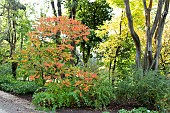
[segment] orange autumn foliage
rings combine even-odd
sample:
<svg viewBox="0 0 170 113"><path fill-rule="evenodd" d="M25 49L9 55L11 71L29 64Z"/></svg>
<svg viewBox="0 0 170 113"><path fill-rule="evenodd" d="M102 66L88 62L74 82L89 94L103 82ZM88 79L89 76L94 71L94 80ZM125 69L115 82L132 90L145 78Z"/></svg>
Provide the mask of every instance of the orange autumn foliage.
<svg viewBox="0 0 170 113"><path fill-rule="evenodd" d="M65 80L66 81L61 82L68 87L70 87L70 85L71 85L69 81Z"/></svg>
<svg viewBox="0 0 170 113"><path fill-rule="evenodd" d="M96 79L97 78L97 74L93 73L91 75L92 78Z"/></svg>
<svg viewBox="0 0 170 113"><path fill-rule="evenodd" d="M80 97L82 97L83 96L81 92L80 93Z"/></svg>
<svg viewBox="0 0 170 113"><path fill-rule="evenodd" d="M89 86L86 86L84 89L85 92L89 91Z"/></svg>
<svg viewBox="0 0 170 113"><path fill-rule="evenodd" d="M29 33L30 37L34 37L35 35L38 36L36 35L47 37L54 35L58 32L61 32L61 34L66 35L67 39L68 40L63 40L63 42L68 42L69 40L70 39L79 40L75 42L79 42L80 38L82 40L88 41L87 35L89 35L90 34L89 29L88 27L82 24L81 23L81 22L73 19L69 19L69 18L64 16L60 16L58 17L52 17L44 18L40 18L39 23L35 25L35 30L36 28L37 32L33 32Z"/></svg>
<svg viewBox="0 0 170 113"><path fill-rule="evenodd" d="M75 85L74 83L74 86L77 86L81 84L82 82L81 81L77 81Z"/></svg>
<svg viewBox="0 0 170 113"><path fill-rule="evenodd" d="M31 72L31 75L36 75L34 76L30 76L30 80L35 80L35 78L40 78L40 76L45 80L50 80L50 82L54 82L55 81L50 79L60 79L62 79L61 75L63 75L67 78L71 77L69 78L79 77L77 78L79 79L74 82L66 81L61 82L68 87L71 86L78 87L79 89L83 89L84 87L86 92L89 87L87 87L83 86L83 84L87 84L91 85L93 80L97 78L96 75L92 75L91 73L87 72L81 71L78 69L73 68L71 71L70 66L70 60L74 59L72 56L71 51L75 49L74 48L71 44L71 43L74 39L76 45L82 41L88 41L87 35L91 34L90 33L88 27L84 25L79 21L67 18L68 17L61 17L54 17L42 18L35 24L34 28L35 30L29 33L30 41L30 43L28 47L24 50L21 53L22 58L29 58L29 62L25 65L29 65L27 68L28 72L30 70L35 70ZM59 31L61 34L59 38L60 39L60 43L56 43L56 35ZM23 60L25 60L27 59L23 59L22 61L24 65ZM33 67L30 69L31 65ZM47 40L48 38L49 42ZM81 87L82 84L82 88Z"/></svg>
<svg viewBox="0 0 170 113"><path fill-rule="evenodd" d="M90 81L94 78L85 78L85 81Z"/></svg>
<svg viewBox="0 0 170 113"><path fill-rule="evenodd" d="M22 64L23 63L27 62L27 60L21 60Z"/></svg>

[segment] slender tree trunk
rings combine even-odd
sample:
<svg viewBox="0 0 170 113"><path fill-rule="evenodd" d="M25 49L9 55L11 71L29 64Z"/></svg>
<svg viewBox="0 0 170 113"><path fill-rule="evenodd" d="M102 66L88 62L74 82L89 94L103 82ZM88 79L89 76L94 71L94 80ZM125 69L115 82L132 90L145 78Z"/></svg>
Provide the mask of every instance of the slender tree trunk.
<svg viewBox="0 0 170 113"><path fill-rule="evenodd" d="M71 63L72 65L76 65L76 61L75 63L74 59L76 56L76 46L75 41L76 40L72 39L71 46L75 48L72 50L71 51L71 52L73 59L71 59Z"/></svg>
<svg viewBox="0 0 170 113"><path fill-rule="evenodd" d="M12 24L13 28L12 35L11 46L12 44L11 49L11 57L13 60L13 55L15 51L16 46L15 48L17 40L16 31L16 21L14 20L12 21L13 25ZM12 73L14 78L16 79L16 72L18 64L18 62L14 61L12 61ZM13 16L14 17L15 17L14 13Z"/></svg>
<svg viewBox="0 0 170 113"><path fill-rule="evenodd" d="M12 17L15 17L15 15L10 12L14 11L15 10L11 9L12 6L9 0L8 4L7 11L8 26L8 37L7 41L9 42L10 46L10 57L12 61L13 59L13 55L15 50L15 46L17 41L16 34L16 22L14 19L13 22L10 16L12 15ZM14 61L13 60L11 64L12 74L15 79L16 79L16 71L18 64L18 63ZM12 27L12 31L11 29Z"/></svg>
<svg viewBox="0 0 170 113"><path fill-rule="evenodd" d="M51 4L53 11L53 15L54 13L55 17L62 16L61 4L61 0L57 0L57 1L58 15L57 13L55 5L54 0L51 0ZM55 36L55 40L56 46L60 44L61 44L60 39L61 38L60 35L61 35L60 31L58 31ZM57 24L57 23L56 22L56 24Z"/></svg>
<svg viewBox="0 0 170 113"><path fill-rule="evenodd" d="M72 7L70 9L70 14L69 18L75 19L76 18L76 14L77 4L78 4L77 0L72 0ZM75 41L76 40L72 39L71 46L75 47L74 48L71 52L73 58L77 58L76 51L76 46ZM78 64L73 60L71 60L71 64L74 65ZM70 0L69 1L70 3Z"/></svg>
<svg viewBox="0 0 170 113"><path fill-rule="evenodd" d="M21 39L20 46L21 51L23 48L23 43L24 41L22 36L20 36Z"/></svg>
<svg viewBox="0 0 170 113"><path fill-rule="evenodd" d="M158 68L159 58L161 50L162 44L162 36L165 23L166 17L168 13L169 9L169 0L165 0L165 5L164 10L162 15L162 19L161 17L159 24L158 25L158 29L157 42L157 46L156 44L157 49L155 50L157 50L155 54L155 62L154 69L157 70Z"/></svg>
<svg viewBox="0 0 170 113"><path fill-rule="evenodd" d="M111 80L111 72L113 59L110 59L109 66L109 83Z"/></svg>
<svg viewBox="0 0 170 113"><path fill-rule="evenodd" d="M58 16L62 16L61 4L61 0L57 0L57 4L58 12ZM56 35L56 44L60 44L60 41L59 41L61 37L60 38L61 32L59 30Z"/></svg>
<svg viewBox="0 0 170 113"><path fill-rule="evenodd" d="M53 12L53 13L57 18L57 12L55 7L54 0L51 0L51 4Z"/></svg>
<svg viewBox="0 0 170 113"><path fill-rule="evenodd" d="M135 31L134 28L133 24L133 20L130 8L129 1L130 0L124 0L125 7L126 13L128 20L128 24L130 31L132 37L136 47L136 64L137 68L141 68L141 45L139 37Z"/></svg>
<svg viewBox="0 0 170 113"><path fill-rule="evenodd" d="M16 75L17 75L16 71L18 66L18 62L12 62L12 74L15 79L16 79Z"/></svg>
<svg viewBox="0 0 170 113"><path fill-rule="evenodd" d="M118 56L118 54L120 50L121 46L119 45L116 50L116 54L114 58L114 63L112 71L113 74L116 68L116 64L117 60L116 59ZM123 15L124 11L122 10L121 18L119 26L119 34L121 38L122 30L122 25ZM128 38L128 33L127 36Z"/></svg>
<svg viewBox="0 0 170 113"><path fill-rule="evenodd" d="M149 6L147 9L146 0L143 0L144 7L145 13L145 19L146 33L146 46L144 58L144 70L147 71L148 71L152 64L152 59L153 61L152 54L152 39L150 31L150 14L152 6L152 2L154 1L150 0Z"/></svg>
<svg viewBox="0 0 170 113"><path fill-rule="evenodd" d="M57 0L58 13L58 16L62 16L61 4L61 0Z"/></svg>
<svg viewBox="0 0 170 113"><path fill-rule="evenodd" d="M116 64L117 60L116 59L118 56L118 54L120 50L121 46L118 46L116 50L116 55L115 55L113 64L112 73L114 72L116 68Z"/></svg>
<svg viewBox="0 0 170 113"><path fill-rule="evenodd" d="M83 54L82 52L83 56L83 63L85 64L86 59L85 50L85 43L84 39L82 43L81 41L82 48Z"/></svg>

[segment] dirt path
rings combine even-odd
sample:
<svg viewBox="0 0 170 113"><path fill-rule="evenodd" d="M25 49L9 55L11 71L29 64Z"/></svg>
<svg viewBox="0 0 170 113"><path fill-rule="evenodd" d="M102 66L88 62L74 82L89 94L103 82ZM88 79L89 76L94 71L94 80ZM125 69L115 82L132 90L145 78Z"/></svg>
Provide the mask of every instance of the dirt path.
<svg viewBox="0 0 170 113"><path fill-rule="evenodd" d="M0 91L0 113L46 113L42 111L36 111L34 106L28 101L17 97L8 93L6 93L2 91Z"/></svg>

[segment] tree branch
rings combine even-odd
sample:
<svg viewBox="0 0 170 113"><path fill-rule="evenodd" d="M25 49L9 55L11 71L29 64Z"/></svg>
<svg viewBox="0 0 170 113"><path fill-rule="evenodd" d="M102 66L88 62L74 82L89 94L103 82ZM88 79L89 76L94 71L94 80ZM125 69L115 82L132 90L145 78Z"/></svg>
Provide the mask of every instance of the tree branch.
<svg viewBox="0 0 170 113"><path fill-rule="evenodd" d="M156 28L158 24L160 17L161 19L161 14L163 3L164 0L159 0L158 4L157 8L158 6L157 10L155 20L154 20L152 28L150 34L151 38L152 38L156 30Z"/></svg>

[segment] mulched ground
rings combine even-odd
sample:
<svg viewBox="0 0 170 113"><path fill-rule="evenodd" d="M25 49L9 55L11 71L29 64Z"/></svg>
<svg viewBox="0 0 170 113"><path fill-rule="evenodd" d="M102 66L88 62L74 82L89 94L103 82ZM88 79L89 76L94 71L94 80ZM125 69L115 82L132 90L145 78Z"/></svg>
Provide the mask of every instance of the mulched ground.
<svg viewBox="0 0 170 113"><path fill-rule="evenodd" d="M14 95L16 96L29 101L30 102L32 102L32 94L26 94L24 95Z"/></svg>
<svg viewBox="0 0 170 113"><path fill-rule="evenodd" d="M114 103L115 102L111 103L108 107L107 110L98 110L90 108L62 108L57 110L56 113L101 113L105 111L109 112L110 113L117 113L118 110L123 109L130 110L136 107L140 107L137 105L136 104L136 103L120 104ZM27 94L23 95L15 95L23 99L25 99L31 102L32 100L32 94Z"/></svg>

